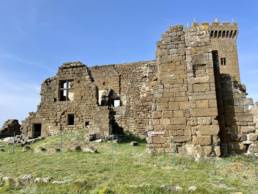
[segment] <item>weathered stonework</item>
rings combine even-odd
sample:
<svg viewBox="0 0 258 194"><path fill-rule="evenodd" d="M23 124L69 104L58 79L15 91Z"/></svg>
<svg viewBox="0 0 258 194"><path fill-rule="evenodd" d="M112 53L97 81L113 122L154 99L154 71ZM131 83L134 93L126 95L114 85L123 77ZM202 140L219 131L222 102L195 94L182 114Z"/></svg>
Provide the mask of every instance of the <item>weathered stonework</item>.
<svg viewBox="0 0 258 194"><path fill-rule="evenodd" d="M224 23L200 24L194 23L189 29L179 25L172 27L162 35L162 39L157 43L156 60L125 64L88 67L79 62L65 63L59 69L57 75L44 81L41 90L41 102L36 112L29 115L22 125L23 133L30 137L41 136L47 136L65 130L85 129L86 134L95 134L102 137L111 134L118 134L127 131L147 138L148 143L147 147L152 152L175 152L193 155L197 153L206 156L217 156L234 152L239 153L245 152L255 141L250 139L255 132L253 117L249 109L253 101L246 98L245 87L240 83L240 79L236 40L238 32L237 24Z"/></svg>
<svg viewBox="0 0 258 194"><path fill-rule="evenodd" d="M258 102L256 102L254 106L252 108L251 113L252 111L254 121L256 125L256 130L258 130Z"/></svg>

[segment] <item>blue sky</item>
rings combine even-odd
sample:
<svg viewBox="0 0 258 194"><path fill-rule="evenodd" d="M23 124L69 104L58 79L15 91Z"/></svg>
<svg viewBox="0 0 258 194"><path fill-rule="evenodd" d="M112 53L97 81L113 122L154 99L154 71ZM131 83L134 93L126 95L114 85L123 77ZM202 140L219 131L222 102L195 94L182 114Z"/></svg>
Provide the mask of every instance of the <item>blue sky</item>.
<svg viewBox="0 0 258 194"><path fill-rule="evenodd" d="M160 38L162 33L171 25L180 24L189 25L194 21L200 22L211 21L217 18L221 21L238 21L240 32L238 39L239 56L242 82L246 84L250 96L258 100L258 4L257 0L238 1L234 0L218 0L214 1L202 0L189 1L163 0L0 0L0 89L0 126L7 118L15 118L22 119L26 117L28 112L35 111L40 99L40 85L43 80L55 74L59 65L68 61L81 61L88 65L118 63L154 59L155 55L156 43Z"/></svg>

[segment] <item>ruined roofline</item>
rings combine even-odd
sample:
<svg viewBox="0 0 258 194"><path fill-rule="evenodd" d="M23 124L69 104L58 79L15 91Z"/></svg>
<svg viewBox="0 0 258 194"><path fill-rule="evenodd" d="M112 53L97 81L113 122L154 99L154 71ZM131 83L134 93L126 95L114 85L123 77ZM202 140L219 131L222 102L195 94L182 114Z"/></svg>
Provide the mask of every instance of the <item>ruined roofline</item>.
<svg viewBox="0 0 258 194"><path fill-rule="evenodd" d="M98 65L88 66L79 61L69 62L67 62L63 63L60 67L59 65L59 70L63 69L76 68L85 67L89 69L99 69L111 67L115 67L128 66L132 66L146 64L155 64L156 62L156 60L148 60L144 61L133 62L117 64Z"/></svg>
<svg viewBox="0 0 258 194"><path fill-rule="evenodd" d="M120 66L118 67L125 66L132 66L142 64L140 65L145 64L155 64L156 62L156 60L148 60L144 61L132 62L126 63L114 64L94 65L88 68L93 69L100 69L112 67L116 67Z"/></svg>

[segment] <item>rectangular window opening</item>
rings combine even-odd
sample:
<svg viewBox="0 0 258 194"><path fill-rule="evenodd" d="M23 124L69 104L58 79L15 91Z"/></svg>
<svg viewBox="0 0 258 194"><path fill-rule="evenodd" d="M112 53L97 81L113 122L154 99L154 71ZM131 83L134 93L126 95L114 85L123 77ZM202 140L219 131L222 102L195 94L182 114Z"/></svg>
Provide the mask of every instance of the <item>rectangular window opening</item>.
<svg viewBox="0 0 258 194"><path fill-rule="evenodd" d="M59 100L62 101L69 101L73 100L73 91L72 93L73 80L61 80L59 83Z"/></svg>
<svg viewBox="0 0 258 194"><path fill-rule="evenodd" d="M221 61L221 65L225 66L226 64L226 58L222 58L220 59Z"/></svg>
<svg viewBox="0 0 258 194"><path fill-rule="evenodd" d="M70 125L74 125L74 114L68 114L67 117L67 124Z"/></svg>

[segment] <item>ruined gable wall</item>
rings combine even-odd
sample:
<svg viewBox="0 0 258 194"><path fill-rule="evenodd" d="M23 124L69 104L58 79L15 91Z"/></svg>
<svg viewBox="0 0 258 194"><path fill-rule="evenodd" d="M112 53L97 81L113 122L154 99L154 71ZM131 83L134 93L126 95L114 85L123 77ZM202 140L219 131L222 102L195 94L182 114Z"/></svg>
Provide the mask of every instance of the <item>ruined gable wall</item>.
<svg viewBox="0 0 258 194"><path fill-rule="evenodd" d="M172 141L176 143L188 142L191 141L191 134L187 126L187 117L189 117L189 105L187 93L187 68L185 58L185 33L183 30L183 26L176 26L171 28L163 34L162 39L157 44L157 51L158 81L154 90L154 99L152 121L151 125L153 126L154 132L149 132L148 147L151 151L158 152L172 152ZM176 147L177 150L181 148Z"/></svg>
<svg viewBox="0 0 258 194"><path fill-rule="evenodd" d="M32 127L33 123L42 123L42 135L46 136L52 133L56 133L60 131L60 129L67 130L71 130L85 128L85 132L86 131L90 132L91 130L98 133L104 134L109 132L109 110L105 107L98 107L97 103L96 86L93 84L91 76L87 67L80 63L65 64L60 67L56 76L52 78L45 80L42 85L41 92L41 102L36 113L32 113L23 123L23 129L30 137L32 134ZM71 93L73 93L73 100L69 101L60 101L59 98L59 84L61 80L72 80ZM74 125L67 125L67 114L74 114L75 118ZM102 118L96 117L101 111ZM85 126L85 122L89 122L89 126Z"/></svg>

